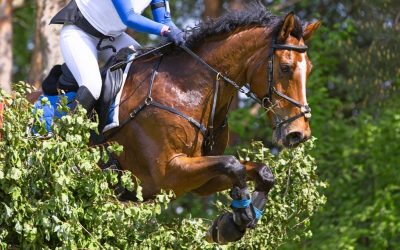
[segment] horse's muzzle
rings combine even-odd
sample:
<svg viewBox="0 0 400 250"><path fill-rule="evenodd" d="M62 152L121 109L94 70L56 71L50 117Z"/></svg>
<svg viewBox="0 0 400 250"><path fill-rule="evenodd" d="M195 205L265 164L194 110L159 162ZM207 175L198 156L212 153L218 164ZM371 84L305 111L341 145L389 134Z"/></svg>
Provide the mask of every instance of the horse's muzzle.
<svg viewBox="0 0 400 250"><path fill-rule="evenodd" d="M274 131L274 133L273 138L276 144L277 142L278 146L282 146L286 148L295 148L301 144L302 143L308 140L311 136L311 132L308 130L294 130L286 131L283 129L279 131L279 129L278 129Z"/></svg>
<svg viewBox="0 0 400 250"><path fill-rule="evenodd" d="M303 142L309 139L303 132L299 131L291 131L293 132L289 132L285 137L284 142L284 146L286 147L293 148L298 146Z"/></svg>

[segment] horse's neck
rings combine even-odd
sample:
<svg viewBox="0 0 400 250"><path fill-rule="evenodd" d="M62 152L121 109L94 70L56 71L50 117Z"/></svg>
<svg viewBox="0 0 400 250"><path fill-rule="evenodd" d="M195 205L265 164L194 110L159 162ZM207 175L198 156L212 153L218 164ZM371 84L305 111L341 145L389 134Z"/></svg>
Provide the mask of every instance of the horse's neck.
<svg viewBox="0 0 400 250"><path fill-rule="evenodd" d="M255 64L259 64L258 61L265 60L269 49L268 44L269 35L267 29L260 27L256 27L254 28L244 29L229 35L229 36L207 42L199 48L199 53L209 64L214 66L219 72L239 84L241 87L249 81L249 75L251 75L251 71L250 67ZM227 105L237 90L231 85L222 83L220 91L219 106L222 108Z"/></svg>
<svg viewBox="0 0 400 250"><path fill-rule="evenodd" d="M246 72L248 69L249 61L255 54L259 54L262 57L261 53L265 53L267 49L267 44L268 35L265 28L259 27L244 29L233 33L226 37L221 37L221 39L207 42L201 47L199 53L204 57L206 61L215 66L221 73L238 82L246 81Z"/></svg>

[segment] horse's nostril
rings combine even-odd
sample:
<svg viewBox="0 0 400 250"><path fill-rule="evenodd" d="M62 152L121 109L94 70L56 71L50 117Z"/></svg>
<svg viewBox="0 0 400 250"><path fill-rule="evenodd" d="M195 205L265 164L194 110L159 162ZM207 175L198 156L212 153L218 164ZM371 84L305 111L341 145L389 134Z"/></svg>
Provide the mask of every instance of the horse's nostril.
<svg viewBox="0 0 400 250"><path fill-rule="evenodd" d="M300 132L290 132L286 137L287 144L290 146L296 146L302 142L304 138L304 134Z"/></svg>

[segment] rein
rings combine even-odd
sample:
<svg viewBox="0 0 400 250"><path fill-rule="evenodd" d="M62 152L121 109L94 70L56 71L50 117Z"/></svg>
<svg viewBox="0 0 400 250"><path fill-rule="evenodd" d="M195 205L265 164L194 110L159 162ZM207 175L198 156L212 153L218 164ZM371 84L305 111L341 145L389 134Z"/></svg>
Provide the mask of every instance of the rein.
<svg viewBox="0 0 400 250"><path fill-rule="evenodd" d="M275 118L278 122L274 126L275 128L279 128L286 123L290 123L304 116L307 120L311 118L311 108L307 105L303 105L297 101L280 92L276 90L274 82L274 59L276 50L286 50L295 51L301 53L307 52L308 48L307 46L300 46L280 44L276 44L274 40L268 61L268 70L269 74L268 81L268 96L261 100L252 92L250 88L250 84L245 84L249 90L248 92L245 92L242 87L234 81L227 77L223 75L218 71L207 63L195 53L185 46L181 46L181 48L198 61L200 62L211 71L217 74L217 79L220 77L230 84L238 91L244 94L248 97L252 99L262 106L265 110L270 110L268 103L269 104L274 105L273 100L273 94L279 96L300 109L300 113L296 115L285 120L282 120L279 116L275 114Z"/></svg>
<svg viewBox="0 0 400 250"><path fill-rule="evenodd" d="M249 91L246 92L240 85L228 77L224 75L206 62L200 57L187 47L183 45L180 46L184 51L208 69L216 74L216 80L214 86L210 120L209 119L210 125L207 127L200 122L176 109L164 105L154 100L152 96L152 91L155 79L162 61L163 55L161 55L159 60L153 70L150 81L148 93L144 101L136 108L131 111L128 118L125 119L117 129L107 135L106 138L108 139L115 135L118 131L132 120L142 111L148 106L152 106L169 112L179 116L198 128L205 138L205 146L208 146L212 150L215 143L214 140L216 132L214 125L217 101L219 92L219 83L221 79L233 86L237 91L244 94L262 106L265 110L271 110L267 104L274 105L273 100L273 93L286 100L296 107L300 108L301 113L285 120L280 119L278 115L275 114L275 119L278 121L274 128L278 128L287 123L290 123L304 116L307 120L311 118L311 109L308 105L304 105L282 93L276 90L274 82L274 59L276 50L292 50L300 53L304 53L308 50L308 46L299 46L276 44L274 41L268 60L268 71L269 75L268 80L268 95L261 100L251 91L250 84L244 84ZM139 56L134 59L119 63L111 67L112 71L128 63L158 51L166 47L171 45L171 42L160 47L147 52L143 55ZM226 117L224 122L218 130L227 126L227 117ZM226 116L228 115L229 105Z"/></svg>

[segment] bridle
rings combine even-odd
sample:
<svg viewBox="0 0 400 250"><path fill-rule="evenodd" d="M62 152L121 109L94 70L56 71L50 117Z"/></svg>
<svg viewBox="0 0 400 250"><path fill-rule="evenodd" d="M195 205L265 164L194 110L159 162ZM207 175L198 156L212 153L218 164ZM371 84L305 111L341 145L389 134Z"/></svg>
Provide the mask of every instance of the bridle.
<svg viewBox="0 0 400 250"><path fill-rule="evenodd" d="M221 78L230 84L240 92L244 94L248 97L254 100L262 106L265 110L270 111L274 114L274 121L275 119L274 129L279 129L285 124L290 123L302 117L309 119L311 118L311 109L308 105L304 105L286 95L279 91L275 89L274 72L274 63L275 51L280 50L286 50L295 51L301 53L307 52L308 48L307 46L298 46L294 45L278 44L273 41L269 55L268 60L268 95L261 100L256 95L251 89L250 84L245 85L249 91L247 92L234 81L227 77L222 74L214 68L207 63L188 48L184 46L182 47L185 51L212 71L213 71L217 74L217 78ZM287 101L300 109L300 113L292 117L290 117L284 120L277 114L273 110L276 105L273 99L274 94Z"/></svg>
<svg viewBox="0 0 400 250"><path fill-rule="evenodd" d="M300 113L292 117L290 117L284 120L273 111L275 121L274 128L279 128L283 125L294 121L302 117L309 119L311 118L311 109L308 105L304 105L286 95L279 91L275 88L274 73L274 65L275 51L280 50L286 50L295 51L301 53L307 52L308 48L307 46L300 46L281 44L276 44L274 40L270 52L268 60L268 94L261 102L262 107L267 110L271 111L275 105L273 98L274 94L287 101L300 109Z"/></svg>

